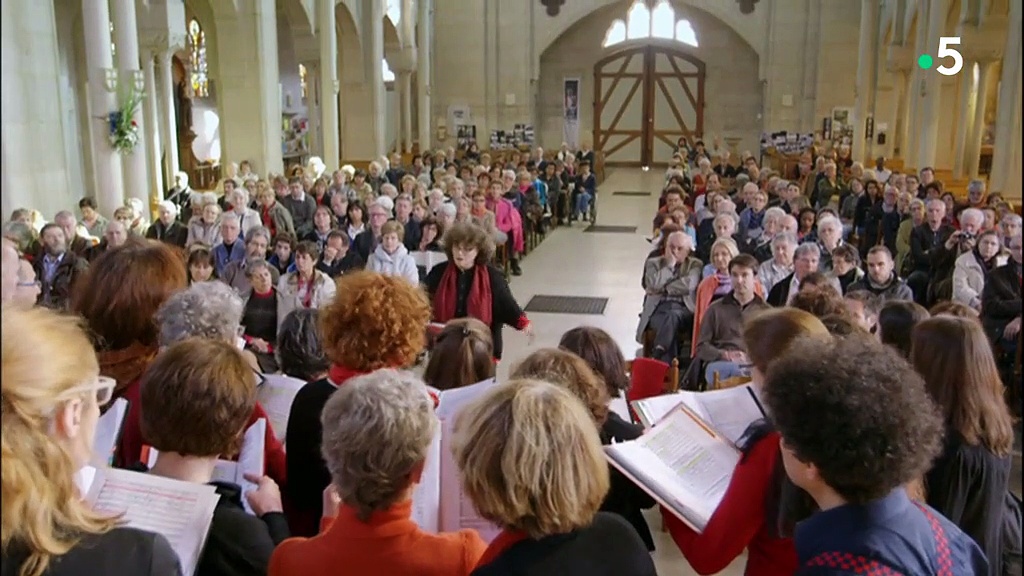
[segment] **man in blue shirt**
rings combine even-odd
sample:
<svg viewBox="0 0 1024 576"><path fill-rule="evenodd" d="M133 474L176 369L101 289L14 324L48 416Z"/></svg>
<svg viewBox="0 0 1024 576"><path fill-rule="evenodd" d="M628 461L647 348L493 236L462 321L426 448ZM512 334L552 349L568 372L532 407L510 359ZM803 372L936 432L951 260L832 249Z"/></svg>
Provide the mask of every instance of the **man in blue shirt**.
<svg viewBox="0 0 1024 576"><path fill-rule="evenodd" d="M989 564L974 541L934 510L911 500L903 486L923 476L940 449L943 425L940 415L928 395L921 377L898 354L865 335L840 338L830 342L802 341L771 365L764 382L764 398L781 437L782 460L789 479L813 498L820 510L797 525L794 537L800 568L797 574L847 576L856 574L922 576L987 576Z"/></svg>

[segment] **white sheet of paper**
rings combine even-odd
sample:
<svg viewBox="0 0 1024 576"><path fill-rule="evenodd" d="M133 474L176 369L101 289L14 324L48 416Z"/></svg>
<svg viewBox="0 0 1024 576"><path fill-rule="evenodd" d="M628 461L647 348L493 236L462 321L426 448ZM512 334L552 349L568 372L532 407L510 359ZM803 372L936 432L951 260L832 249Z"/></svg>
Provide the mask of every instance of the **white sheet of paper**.
<svg viewBox="0 0 1024 576"><path fill-rule="evenodd" d="M267 420L261 417L249 427L245 432L236 467L236 476L235 483L241 487L243 505L247 512L254 514L244 494L257 489L257 484L245 480L244 475L248 474L256 476L264 475L265 464L264 460L265 448L265 439L267 431Z"/></svg>
<svg viewBox="0 0 1024 576"><path fill-rule="evenodd" d="M765 417L756 387L749 384L732 388L699 393L687 392L680 393L684 403L731 442L736 445L751 423Z"/></svg>
<svg viewBox="0 0 1024 576"><path fill-rule="evenodd" d="M122 397L113 402L108 410L97 421L93 445L93 455L92 464L100 468L108 466L112 463L115 449L120 437L123 425L129 406L129 402Z"/></svg>
<svg viewBox="0 0 1024 576"><path fill-rule="evenodd" d="M429 447L421 480L414 489L412 499L413 503L412 516L413 521L423 530L436 533L439 529L440 505L440 480L441 430L440 425Z"/></svg>
<svg viewBox="0 0 1024 576"><path fill-rule="evenodd" d="M282 443L286 443L287 426L292 404L295 396L302 387L306 385L304 381L284 375L270 375L264 374L262 383L257 390L257 399L266 412L275 435Z"/></svg>
<svg viewBox="0 0 1024 576"><path fill-rule="evenodd" d="M101 513L120 514L128 526L161 534L166 537L179 557L185 576L191 576L194 572L207 537L212 519L219 497L213 486L179 481L146 474L115 469L99 470L86 500Z"/></svg>

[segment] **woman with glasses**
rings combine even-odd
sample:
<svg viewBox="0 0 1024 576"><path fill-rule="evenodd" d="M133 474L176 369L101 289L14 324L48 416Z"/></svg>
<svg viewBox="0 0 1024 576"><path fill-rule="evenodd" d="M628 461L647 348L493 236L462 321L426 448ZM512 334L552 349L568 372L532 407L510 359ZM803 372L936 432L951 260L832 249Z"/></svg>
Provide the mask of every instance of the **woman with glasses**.
<svg viewBox="0 0 1024 576"><path fill-rule="evenodd" d="M2 534L0 562L3 573L21 576L108 575L179 576L181 572L177 556L163 536L117 525L117 519L100 516L85 504L73 476L89 462L101 405L111 400L116 381L99 376L99 366L90 341L75 319L42 309L6 309L2 318L2 417L0 476L2 480Z"/></svg>
<svg viewBox="0 0 1024 576"><path fill-rule="evenodd" d="M454 318L473 317L483 322L491 331L495 358L500 360L502 351L502 329L504 325L512 326L532 339L533 335L532 324L516 301L502 272L490 264L495 250L494 241L483 228L470 223L456 223L446 235L445 248L448 259L446 264L435 266L427 275L425 286L432 302L434 322L445 323Z"/></svg>

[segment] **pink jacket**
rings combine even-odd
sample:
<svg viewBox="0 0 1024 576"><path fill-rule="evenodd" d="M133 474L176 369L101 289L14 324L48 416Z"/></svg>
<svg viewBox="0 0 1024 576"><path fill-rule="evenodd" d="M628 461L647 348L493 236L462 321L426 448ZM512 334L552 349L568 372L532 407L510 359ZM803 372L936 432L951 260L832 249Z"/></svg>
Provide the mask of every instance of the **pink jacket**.
<svg viewBox="0 0 1024 576"><path fill-rule="evenodd" d="M508 234L513 238L513 250L518 253L524 252L524 237L521 216L512 203L505 199L501 198L494 205L496 226L499 230Z"/></svg>

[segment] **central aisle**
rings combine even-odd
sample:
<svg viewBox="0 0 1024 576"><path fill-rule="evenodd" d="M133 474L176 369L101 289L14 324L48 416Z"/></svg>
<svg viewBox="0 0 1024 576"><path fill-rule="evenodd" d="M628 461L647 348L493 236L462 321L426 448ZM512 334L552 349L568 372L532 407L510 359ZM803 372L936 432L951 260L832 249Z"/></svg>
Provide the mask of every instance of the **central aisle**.
<svg viewBox="0 0 1024 576"><path fill-rule="evenodd" d="M651 235L651 223L665 176L662 170L616 169L598 188L598 225L637 226L636 233L583 233L588 224L576 222L572 227L560 227L551 232L540 246L522 261L523 275L512 279L511 286L519 304L524 307L534 295L608 297L604 315L588 315L529 313L535 329L535 342L529 346L526 337L507 327L504 332L504 359L498 367L498 379L506 379L512 366L531 352L542 347L555 347L565 331L581 325L597 326L609 332L619 344L627 359L634 358L639 348L634 339L644 294L640 285L643 263L651 247L645 238ZM668 535L661 531L660 513L655 509L646 514L656 541L655 562L660 576L687 576L695 574ZM720 574L728 576L741 576L745 563L745 554ZM649 192L650 196L613 196L613 192Z"/></svg>

